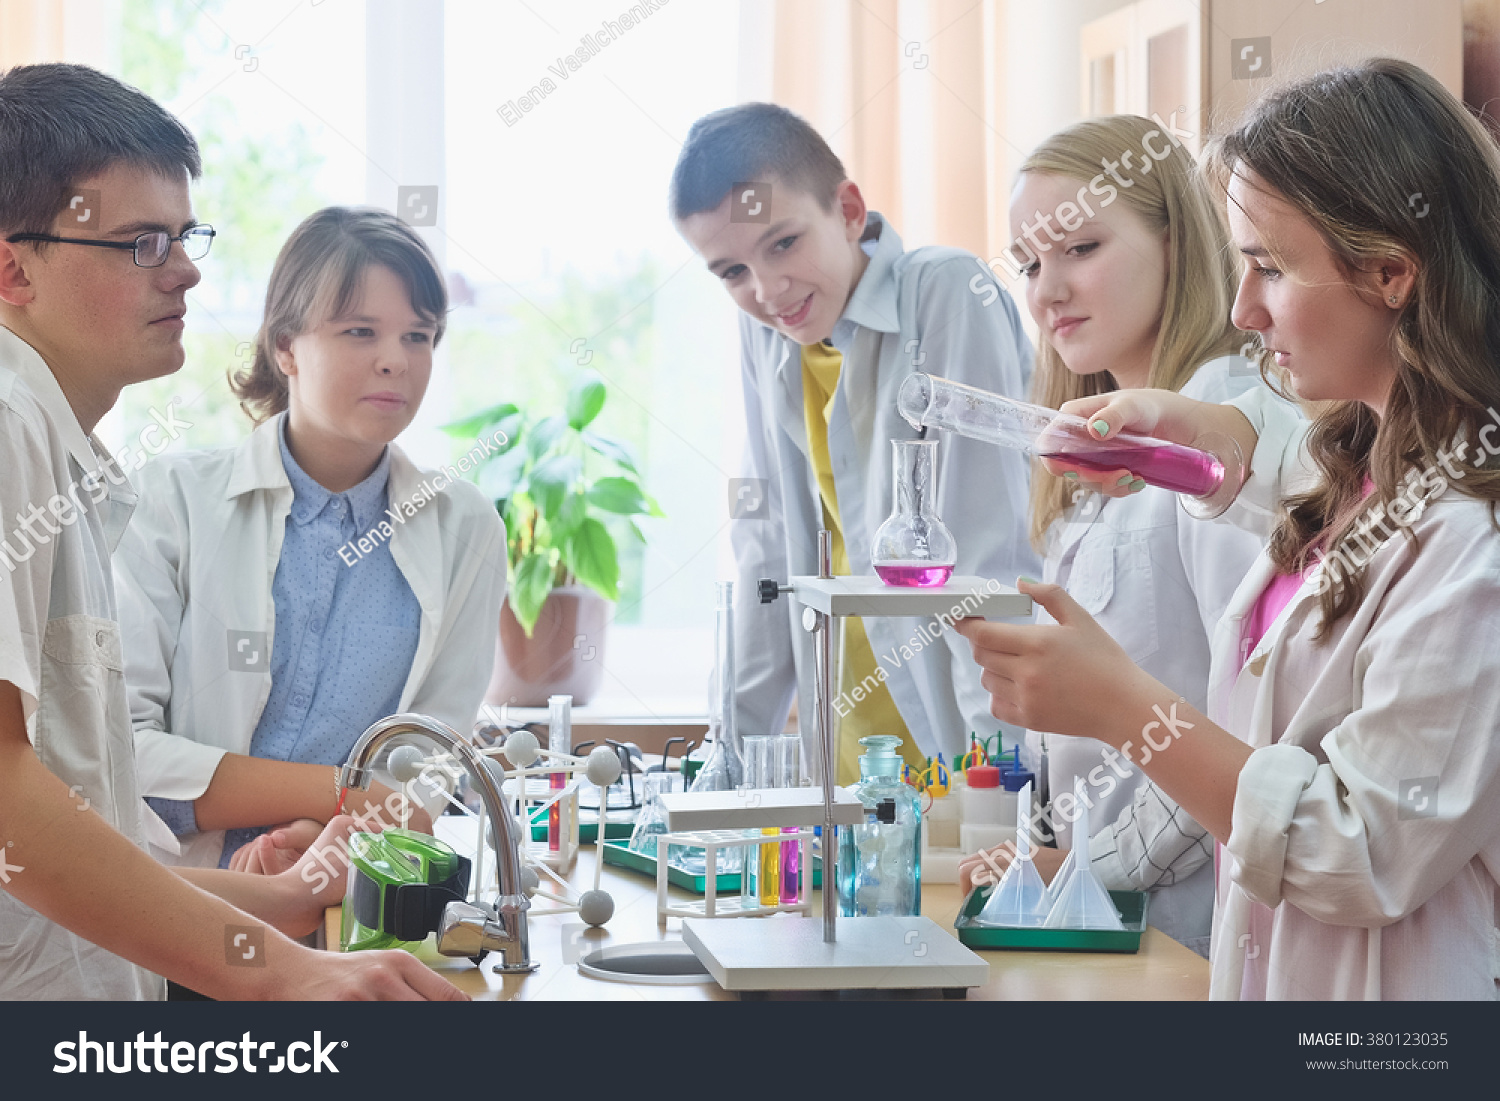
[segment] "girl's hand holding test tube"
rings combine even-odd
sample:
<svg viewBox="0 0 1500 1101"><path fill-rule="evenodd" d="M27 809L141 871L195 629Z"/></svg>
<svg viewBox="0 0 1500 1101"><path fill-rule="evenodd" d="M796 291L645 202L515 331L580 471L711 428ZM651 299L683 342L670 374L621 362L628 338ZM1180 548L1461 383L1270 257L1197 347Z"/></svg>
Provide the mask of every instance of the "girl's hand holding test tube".
<svg viewBox="0 0 1500 1101"><path fill-rule="evenodd" d="M1253 452L1257 436L1246 417L1232 406L1201 402L1166 389L1132 389L1077 399L1063 403L1059 412L1088 420L1090 432L1099 439L1112 439L1124 433L1151 437L1192 447L1209 436L1228 436L1237 444L1246 460ZM1103 471L1044 457L1043 462L1049 471L1079 481L1109 497L1123 497L1140 491L1146 483L1134 472L1125 468Z"/></svg>

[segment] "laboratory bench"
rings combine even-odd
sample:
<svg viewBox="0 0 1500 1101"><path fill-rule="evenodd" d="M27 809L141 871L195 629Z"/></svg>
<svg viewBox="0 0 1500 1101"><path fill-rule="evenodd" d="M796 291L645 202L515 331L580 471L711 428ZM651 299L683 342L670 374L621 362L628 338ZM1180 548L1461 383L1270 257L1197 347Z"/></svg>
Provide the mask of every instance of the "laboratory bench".
<svg viewBox="0 0 1500 1101"><path fill-rule="evenodd" d="M737 996L712 983L689 985L647 985L595 979L580 973L575 961L600 947L681 938L681 920L669 917L665 928L657 923L655 880L606 864L600 885L614 897L615 913L602 929L590 929L581 923L576 913L542 915L530 917L530 951L541 967L527 975L495 975L490 959L477 967L467 959L451 960L422 949L418 956L473 998L488 1000L664 1001L671 1000L735 1000ZM1147 927L1137 954L994 950L977 953L989 963L989 981L967 992L968 1000L1205 1000L1209 989L1209 962L1154 928ZM956 884L922 884L923 912L950 933L962 899ZM592 844L583 846L567 882L582 891L592 885L595 855ZM337 947L341 909L335 906L325 913L325 942ZM785 915L720 920L763 921L806 920ZM820 892L814 892L813 920L821 920ZM685 899L693 896L672 886L671 891Z"/></svg>

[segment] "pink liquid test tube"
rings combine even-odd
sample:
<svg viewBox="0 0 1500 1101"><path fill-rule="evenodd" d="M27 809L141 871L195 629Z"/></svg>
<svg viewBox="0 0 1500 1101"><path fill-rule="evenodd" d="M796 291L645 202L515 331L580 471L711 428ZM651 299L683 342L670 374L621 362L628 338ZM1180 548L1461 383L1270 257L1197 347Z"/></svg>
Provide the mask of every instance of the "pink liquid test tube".
<svg viewBox="0 0 1500 1101"><path fill-rule="evenodd" d="M780 901L783 905L794 904L800 901L802 892L800 856L800 839L780 843ZM783 735L776 740L775 747L776 783L778 787L801 787L800 752L800 739L796 736ZM797 827L784 827L782 833L797 833Z"/></svg>
<svg viewBox="0 0 1500 1101"><path fill-rule="evenodd" d="M1125 469L1135 474L1148 484L1194 497L1207 497L1219 489L1224 479L1224 465L1213 454L1174 443L1144 443L1137 437L1119 437L1119 446L1113 446L1114 441L1094 441L1090 444L1070 442L1057 449L1043 452L1039 456L1103 472Z"/></svg>
<svg viewBox="0 0 1500 1101"><path fill-rule="evenodd" d="M1197 518L1213 518L1233 502L1248 470L1235 442L1227 437L1204 437L1197 447L1127 433L1103 440L1094 435L1085 419L922 373L913 373L903 382L897 398L902 417L915 427L935 427L1082 468L1104 472L1126 469L1147 483L1182 495L1183 508Z"/></svg>

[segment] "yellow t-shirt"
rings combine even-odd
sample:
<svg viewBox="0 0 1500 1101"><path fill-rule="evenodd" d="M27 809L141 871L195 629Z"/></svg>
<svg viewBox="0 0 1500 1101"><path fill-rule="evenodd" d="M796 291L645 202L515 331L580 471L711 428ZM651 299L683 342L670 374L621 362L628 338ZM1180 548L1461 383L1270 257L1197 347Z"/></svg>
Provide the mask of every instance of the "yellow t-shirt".
<svg viewBox="0 0 1500 1101"><path fill-rule="evenodd" d="M836 780L843 786L859 780L858 760L863 751L858 739L875 734L891 734L903 739L898 751L906 762L920 769L926 762L909 732L884 681L857 703L848 692L877 669L877 662L860 617L848 617L843 620L839 688L849 706L841 717L836 709ZM849 576L851 571L840 518L828 442L828 428L843 355L830 345L818 344L802 347L804 412L810 457L819 488L825 525L832 535L832 570L835 576Z"/></svg>

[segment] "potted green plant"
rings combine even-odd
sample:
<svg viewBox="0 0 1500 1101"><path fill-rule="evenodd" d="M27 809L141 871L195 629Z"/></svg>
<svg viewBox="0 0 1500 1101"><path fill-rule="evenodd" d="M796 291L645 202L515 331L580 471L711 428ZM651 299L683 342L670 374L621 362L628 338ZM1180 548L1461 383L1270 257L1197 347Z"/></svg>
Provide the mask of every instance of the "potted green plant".
<svg viewBox="0 0 1500 1101"><path fill-rule="evenodd" d="M476 484L493 500L505 524L508 544L508 596L502 608L494 674L485 698L492 705L543 706L552 694L570 694L579 705L591 699L602 679L605 629L612 605L618 600L620 571L615 532L625 528L644 541L634 515L662 516L657 503L642 490L635 460L626 444L590 429L608 397L599 375L588 371L569 389L563 412L535 419L512 402L495 405L445 427L446 433L465 440L501 435L499 447L477 468Z"/></svg>

